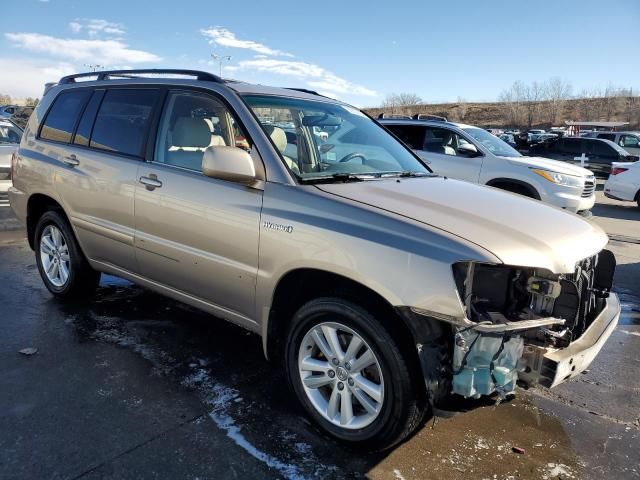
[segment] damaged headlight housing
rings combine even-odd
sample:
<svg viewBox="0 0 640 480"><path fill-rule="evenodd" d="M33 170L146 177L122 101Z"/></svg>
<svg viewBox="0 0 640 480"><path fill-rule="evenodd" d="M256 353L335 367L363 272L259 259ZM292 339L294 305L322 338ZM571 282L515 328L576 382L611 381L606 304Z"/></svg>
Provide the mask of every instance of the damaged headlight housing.
<svg viewBox="0 0 640 480"><path fill-rule="evenodd" d="M548 181L559 185L572 187L583 188L584 186L584 181L583 177L564 174L557 172L549 170L539 169L532 168L531 170L535 173L543 178Z"/></svg>

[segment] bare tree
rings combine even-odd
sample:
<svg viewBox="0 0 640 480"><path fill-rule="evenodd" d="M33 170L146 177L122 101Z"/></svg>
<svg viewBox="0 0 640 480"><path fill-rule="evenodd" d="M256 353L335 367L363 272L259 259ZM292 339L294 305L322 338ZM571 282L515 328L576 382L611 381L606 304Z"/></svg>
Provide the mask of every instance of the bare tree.
<svg viewBox="0 0 640 480"><path fill-rule="evenodd" d="M503 90L499 97L499 101L504 104L504 112L509 124L513 126L520 126L523 122L523 100L525 87L523 83L516 80L510 88Z"/></svg>
<svg viewBox="0 0 640 480"><path fill-rule="evenodd" d="M11 96L3 94L0 94L0 105L12 104L12 100Z"/></svg>
<svg viewBox="0 0 640 480"><path fill-rule="evenodd" d="M572 85L568 82L563 80L559 77L553 77L544 84L544 98L546 101L547 113L547 117L550 123L555 124L562 115L566 100L570 98L572 90Z"/></svg>
<svg viewBox="0 0 640 480"><path fill-rule="evenodd" d="M467 114L468 107L466 99L462 97L458 97L457 102L456 114L458 118L460 121L464 121Z"/></svg>
<svg viewBox="0 0 640 480"><path fill-rule="evenodd" d="M530 129L537 118L540 107L540 101L542 100L544 91L543 84L535 81L528 85L526 85L524 89L524 104L527 115L527 124Z"/></svg>

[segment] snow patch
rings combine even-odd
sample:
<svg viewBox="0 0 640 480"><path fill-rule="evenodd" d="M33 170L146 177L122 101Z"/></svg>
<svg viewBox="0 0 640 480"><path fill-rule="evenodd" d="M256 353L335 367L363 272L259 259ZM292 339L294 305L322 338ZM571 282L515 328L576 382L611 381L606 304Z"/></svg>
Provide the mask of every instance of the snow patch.
<svg viewBox="0 0 640 480"><path fill-rule="evenodd" d="M576 478L575 473L566 465L562 464L548 463L544 471L542 476L543 480L550 480L558 478L569 479Z"/></svg>
<svg viewBox="0 0 640 480"><path fill-rule="evenodd" d="M211 409L208 415L218 428L222 429L231 440L252 456L276 471L280 476L292 480L302 480L308 478L325 478L333 476L337 473L337 466L321 464L313 454L311 446L305 443L296 441L297 437L295 433L285 431L278 434L283 443L284 450L304 455L302 459L292 457L297 464L291 463L261 450L250 442L242 432L242 426L238 424L229 411L232 407L239 408L243 403L243 398L238 391L216 381L209 374L207 360L200 359L187 365L191 371L180 380L182 385L199 393L202 401ZM128 348L139 354L153 365L154 372L167 376L183 365L166 352L156 347L144 344L137 338L122 331L125 327L120 319L110 317L94 316L97 328L90 335L96 339ZM102 396L108 392L97 392ZM72 323L76 320L70 317Z"/></svg>
<svg viewBox="0 0 640 480"><path fill-rule="evenodd" d="M396 480L406 480L404 476L401 474L400 470L394 468L393 473Z"/></svg>

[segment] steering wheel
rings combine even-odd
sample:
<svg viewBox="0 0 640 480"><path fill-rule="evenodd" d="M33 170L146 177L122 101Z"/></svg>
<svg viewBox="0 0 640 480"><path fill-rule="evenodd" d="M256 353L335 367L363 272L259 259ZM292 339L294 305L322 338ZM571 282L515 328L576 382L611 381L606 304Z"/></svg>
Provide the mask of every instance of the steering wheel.
<svg viewBox="0 0 640 480"><path fill-rule="evenodd" d="M364 154L359 152L353 152L349 154L348 154L341 159L340 159L339 163L343 163L354 159L355 158L361 158L364 164L366 162L366 158Z"/></svg>

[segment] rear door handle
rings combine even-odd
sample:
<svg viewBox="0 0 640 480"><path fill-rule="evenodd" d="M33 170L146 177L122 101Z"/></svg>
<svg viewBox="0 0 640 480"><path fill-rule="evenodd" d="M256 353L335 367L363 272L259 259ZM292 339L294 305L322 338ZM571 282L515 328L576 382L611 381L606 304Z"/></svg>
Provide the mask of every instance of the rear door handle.
<svg viewBox="0 0 640 480"><path fill-rule="evenodd" d="M69 166L72 167L78 166L79 164L80 163L75 154L72 154L68 156L63 158L63 162Z"/></svg>
<svg viewBox="0 0 640 480"><path fill-rule="evenodd" d="M147 189L148 190L154 190L155 188L159 188L163 185L161 181L157 179L156 175L154 174L153 174L149 176L141 176L139 180L140 183L144 185Z"/></svg>

